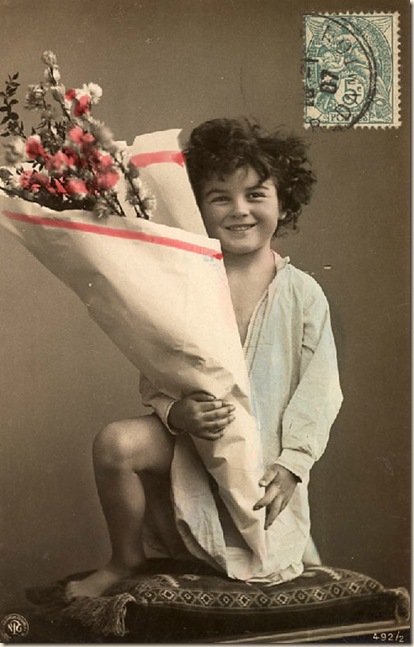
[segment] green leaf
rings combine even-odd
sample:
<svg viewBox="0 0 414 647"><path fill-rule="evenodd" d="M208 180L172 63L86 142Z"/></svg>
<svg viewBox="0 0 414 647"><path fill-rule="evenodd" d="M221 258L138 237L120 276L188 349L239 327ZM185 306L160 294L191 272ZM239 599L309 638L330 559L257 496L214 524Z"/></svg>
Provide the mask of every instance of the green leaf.
<svg viewBox="0 0 414 647"><path fill-rule="evenodd" d="M8 132L4 132L6 133L1 133L0 136L3 137L7 137L11 134Z"/></svg>
<svg viewBox="0 0 414 647"><path fill-rule="evenodd" d="M5 116L0 123L0 124L4 124L4 123L8 122L9 119L8 116Z"/></svg>
<svg viewBox="0 0 414 647"><path fill-rule="evenodd" d="M12 76L12 80L13 78L14 80L18 78L19 76L19 72L17 72Z"/></svg>
<svg viewBox="0 0 414 647"><path fill-rule="evenodd" d="M0 106L0 112L7 112L8 110L8 106Z"/></svg>
<svg viewBox="0 0 414 647"><path fill-rule="evenodd" d="M19 119L19 115L15 112L13 112L9 114L9 117L10 119L15 121Z"/></svg>
<svg viewBox="0 0 414 647"><path fill-rule="evenodd" d="M12 105L18 104L18 100L17 99L13 99L9 102L11 106Z"/></svg>

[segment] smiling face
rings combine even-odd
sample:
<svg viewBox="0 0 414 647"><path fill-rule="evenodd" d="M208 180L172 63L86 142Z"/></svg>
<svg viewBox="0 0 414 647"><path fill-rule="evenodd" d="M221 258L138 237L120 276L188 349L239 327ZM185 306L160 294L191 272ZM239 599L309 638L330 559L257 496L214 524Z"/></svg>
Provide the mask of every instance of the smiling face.
<svg viewBox="0 0 414 647"><path fill-rule="evenodd" d="M284 218L284 214L280 212L279 203L276 187L271 178L261 181L257 172L251 167L242 167L230 175L221 178L214 176L203 184L201 193L200 208L207 232L210 237L219 239L224 253L233 254L251 254L264 249L270 249L271 240L276 230L278 221Z"/></svg>

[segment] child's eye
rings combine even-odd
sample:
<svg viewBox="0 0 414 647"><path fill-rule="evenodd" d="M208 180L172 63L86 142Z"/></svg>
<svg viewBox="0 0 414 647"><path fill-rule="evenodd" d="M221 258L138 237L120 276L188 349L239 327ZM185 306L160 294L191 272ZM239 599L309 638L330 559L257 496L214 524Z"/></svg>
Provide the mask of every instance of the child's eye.
<svg viewBox="0 0 414 647"><path fill-rule="evenodd" d="M224 202L228 201L228 200L227 196L217 196L210 200L214 203L220 202Z"/></svg>
<svg viewBox="0 0 414 647"><path fill-rule="evenodd" d="M256 199L263 198L265 197L265 193L261 191L255 191L248 194L249 199Z"/></svg>

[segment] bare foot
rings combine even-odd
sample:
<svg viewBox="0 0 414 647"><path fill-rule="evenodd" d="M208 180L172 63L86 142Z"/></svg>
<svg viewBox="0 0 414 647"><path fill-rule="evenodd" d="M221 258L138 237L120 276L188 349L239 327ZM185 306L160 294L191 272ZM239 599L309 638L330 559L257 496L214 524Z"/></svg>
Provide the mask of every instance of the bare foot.
<svg viewBox="0 0 414 647"><path fill-rule="evenodd" d="M109 564L93 573L84 579L77 581L72 581L67 584L65 592L65 598L70 601L78 597L98 597L107 589L114 584L128 577L135 569L124 567L116 567L110 563Z"/></svg>

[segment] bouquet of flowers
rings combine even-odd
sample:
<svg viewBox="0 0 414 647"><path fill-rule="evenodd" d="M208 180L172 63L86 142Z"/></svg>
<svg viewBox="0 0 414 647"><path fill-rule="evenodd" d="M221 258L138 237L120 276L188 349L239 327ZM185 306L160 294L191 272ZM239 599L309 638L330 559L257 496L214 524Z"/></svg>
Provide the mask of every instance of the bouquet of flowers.
<svg viewBox="0 0 414 647"><path fill-rule="evenodd" d="M266 578L276 582L287 577L275 551L280 530L278 519L266 533L264 529L265 510L252 510L262 493L258 483L263 473L262 444L250 404L249 382L219 242L208 238L190 186L178 140L178 130L139 135L130 148L115 141L107 126L91 117L91 108L101 98L102 90L92 82L79 89L64 89L54 53L44 52L45 78L39 84L29 86L25 106L41 118L28 137L17 111L18 74L9 77L2 97L2 137L7 138L4 165L0 169L0 225L9 232L57 277L79 296L92 318L160 393L176 400L193 391L205 391L234 404L236 418L223 437L213 443L186 436L177 438L171 477L177 527L190 551L239 579ZM207 473L217 482L220 495L246 548L229 549ZM190 483L191 497L181 483ZM206 471L200 475L200 457Z"/></svg>
<svg viewBox="0 0 414 647"><path fill-rule="evenodd" d="M114 141L113 134L105 124L93 118L91 114L92 107L99 102L103 90L95 83L84 84L80 89L66 89L61 80L61 74L55 54L46 50L41 57L45 65L44 78L40 83L29 85L25 100L25 108L35 113L39 113L40 121L32 130L30 136L25 135L24 125L17 112L18 73L8 77L5 89L0 95L3 101L0 111L3 115L1 136L9 138L4 148L6 165L0 168L0 188L5 192L59 211L71 209L84 209L92 212L99 218L109 215L127 216L124 207L125 202L134 211L136 216L148 219L155 205L154 195L149 194L139 176L139 169L132 163L124 146ZM120 200L117 190L121 177L125 185L125 201Z"/></svg>

